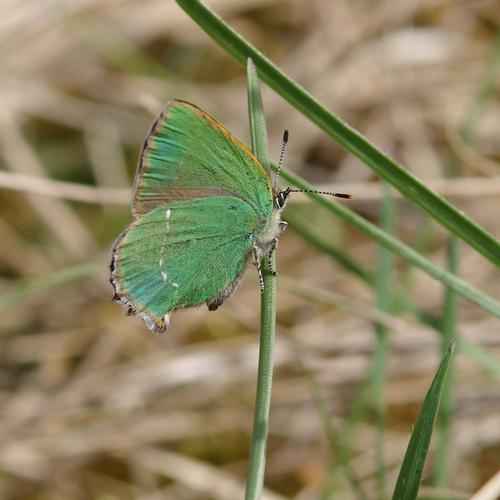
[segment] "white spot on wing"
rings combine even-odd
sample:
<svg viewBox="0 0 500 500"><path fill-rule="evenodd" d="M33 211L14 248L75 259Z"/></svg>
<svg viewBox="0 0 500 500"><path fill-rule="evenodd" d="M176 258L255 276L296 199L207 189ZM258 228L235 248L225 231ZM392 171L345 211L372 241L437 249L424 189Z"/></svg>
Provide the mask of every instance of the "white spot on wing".
<svg viewBox="0 0 500 500"><path fill-rule="evenodd" d="M165 212L167 221L166 226L166 231L169 232L170 230L170 222L169 220L171 216L172 211L169 207Z"/></svg>
<svg viewBox="0 0 500 500"><path fill-rule="evenodd" d="M163 265L163 258L160 258L159 261L159 267L162 267Z"/></svg>
<svg viewBox="0 0 500 500"><path fill-rule="evenodd" d="M173 282L172 285L174 288L179 288L179 284L175 282Z"/></svg>
<svg viewBox="0 0 500 500"><path fill-rule="evenodd" d="M161 275L163 279L163 280L165 283L168 277L168 273L163 271L161 271Z"/></svg>

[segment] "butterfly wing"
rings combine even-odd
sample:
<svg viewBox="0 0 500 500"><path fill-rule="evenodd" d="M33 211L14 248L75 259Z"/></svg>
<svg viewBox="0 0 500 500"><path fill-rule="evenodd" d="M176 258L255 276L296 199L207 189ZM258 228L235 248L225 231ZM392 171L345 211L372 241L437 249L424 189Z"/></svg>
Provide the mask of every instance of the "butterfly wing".
<svg viewBox="0 0 500 500"><path fill-rule="evenodd" d="M247 202L264 221L272 212L272 187L267 173L249 149L237 139L214 118L194 105L184 101L174 100L169 101L154 123L142 150L134 185L132 212L136 219L159 206L183 200L225 195L238 197Z"/></svg>
<svg viewBox="0 0 500 500"><path fill-rule="evenodd" d="M177 309L193 306L207 302L210 309L216 309L233 291L246 267L247 259L255 240L254 230L259 226L258 217L252 207L239 198L228 196L213 196L209 198L182 201L157 207L133 223L116 241L113 247L111 269L111 282L115 290L115 299L128 307L130 313L140 315L152 330L162 333L168 326L169 313Z"/></svg>

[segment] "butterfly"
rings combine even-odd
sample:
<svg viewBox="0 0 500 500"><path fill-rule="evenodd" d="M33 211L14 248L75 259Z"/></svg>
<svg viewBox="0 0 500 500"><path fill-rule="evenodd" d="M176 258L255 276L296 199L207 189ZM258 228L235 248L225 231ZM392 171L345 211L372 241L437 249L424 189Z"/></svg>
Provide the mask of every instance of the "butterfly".
<svg viewBox="0 0 500 500"><path fill-rule="evenodd" d="M114 289L114 300L124 305L129 314L140 316L151 330L160 334L169 328L171 312L205 303L210 311L216 310L235 290L241 279L251 254L258 271L261 291L265 289L260 265L263 255L271 256L286 225L281 216L293 189L276 190L277 177L273 186L268 173L252 152L214 118L193 104L177 99L168 102L154 122L142 148L134 182L131 211L135 220L115 241L111 252L110 281ZM350 196L337 193L328 193L345 198ZM286 132L281 154L286 146Z"/></svg>

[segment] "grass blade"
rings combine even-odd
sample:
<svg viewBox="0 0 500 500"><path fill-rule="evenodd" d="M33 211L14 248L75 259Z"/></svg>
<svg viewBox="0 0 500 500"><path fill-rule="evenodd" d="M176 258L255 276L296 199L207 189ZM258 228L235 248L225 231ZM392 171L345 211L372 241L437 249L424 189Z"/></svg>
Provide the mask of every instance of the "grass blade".
<svg viewBox="0 0 500 500"><path fill-rule="evenodd" d="M237 33L210 9L198 0L176 0L182 9L219 45L241 63L245 64L248 57L252 58L259 71L259 77L293 106L317 125L344 148L356 156L375 172L458 237L465 241L497 266L500 266L500 243L490 234L468 218L444 199L429 189L422 182L377 148L361 135L329 111L308 92L292 80L259 51Z"/></svg>
<svg viewBox="0 0 500 500"><path fill-rule="evenodd" d="M411 500L416 498L420 484L424 466L430 443L434 424L439 406L440 399L446 375L455 350L455 342L452 341L449 346L445 355L442 360L429 390L425 398L422 408L415 424L397 481L393 496L393 500Z"/></svg>

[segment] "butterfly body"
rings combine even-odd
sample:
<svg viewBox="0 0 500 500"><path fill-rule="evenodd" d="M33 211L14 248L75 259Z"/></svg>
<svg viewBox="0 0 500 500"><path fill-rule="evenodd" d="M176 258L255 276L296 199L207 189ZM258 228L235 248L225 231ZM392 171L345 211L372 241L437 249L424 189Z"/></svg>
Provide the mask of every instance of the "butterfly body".
<svg viewBox="0 0 500 500"><path fill-rule="evenodd" d="M215 119L190 103L176 100L169 102L154 124L143 147L134 184L132 211L135 220L115 242L112 252L110 280L115 290L115 299L127 308L129 313L140 316L152 331L161 332L168 329L171 311L207 303L209 310L215 310L233 293L246 268L249 256L253 253L257 267L261 258L275 248L279 234L287 227L280 217L288 196L275 193L267 173L252 153Z"/></svg>

